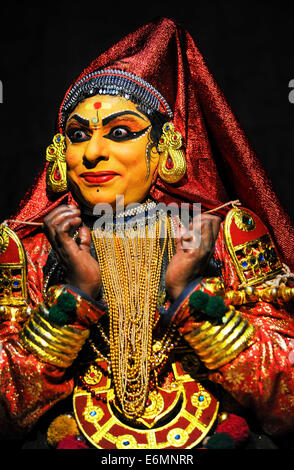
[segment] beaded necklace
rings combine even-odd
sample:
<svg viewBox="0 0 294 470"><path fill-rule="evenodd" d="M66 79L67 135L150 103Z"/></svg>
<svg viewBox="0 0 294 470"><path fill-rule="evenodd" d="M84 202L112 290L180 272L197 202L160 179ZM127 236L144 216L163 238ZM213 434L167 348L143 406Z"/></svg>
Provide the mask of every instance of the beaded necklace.
<svg viewBox="0 0 294 470"><path fill-rule="evenodd" d="M173 253L172 223L170 218L164 213L153 212L147 216L141 211L139 217L129 226L125 223L121 225L116 224L115 231L110 233L106 230L99 229L93 230L92 236L99 264L101 268L102 280L109 311L109 336L110 358L115 394L122 411L128 419L137 419L144 411L149 390L150 372L154 362L154 357L152 353L152 333L154 325L163 256L167 249L169 260Z"/></svg>

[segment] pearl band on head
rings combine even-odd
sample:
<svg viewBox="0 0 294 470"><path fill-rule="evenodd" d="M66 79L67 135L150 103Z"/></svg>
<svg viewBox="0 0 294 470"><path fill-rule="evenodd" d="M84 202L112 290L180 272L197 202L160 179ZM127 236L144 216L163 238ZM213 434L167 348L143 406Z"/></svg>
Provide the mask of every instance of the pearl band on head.
<svg viewBox="0 0 294 470"><path fill-rule="evenodd" d="M149 115L152 111L160 111L172 118L173 114L168 104L162 95L149 83L134 74L115 69L104 69L89 74L76 83L67 93L62 104L59 117L60 123L60 127L63 128L69 114L82 99L99 94L120 95L136 103L140 103L140 107Z"/></svg>

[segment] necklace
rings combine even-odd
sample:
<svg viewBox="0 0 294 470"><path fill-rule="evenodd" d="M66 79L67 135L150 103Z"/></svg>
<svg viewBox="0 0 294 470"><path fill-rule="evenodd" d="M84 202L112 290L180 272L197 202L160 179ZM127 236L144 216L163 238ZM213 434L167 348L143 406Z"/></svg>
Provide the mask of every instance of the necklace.
<svg viewBox="0 0 294 470"><path fill-rule="evenodd" d="M110 357L115 394L123 413L130 419L137 419L144 411L149 389L152 349L152 331L154 326L162 262L166 249L170 258L173 251L171 232L172 228L170 218L164 214L159 216L155 213L147 218L141 216L136 223L128 226L124 223L122 231L117 225L115 232L99 229L93 230L92 236L102 274L102 280L109 309L109 327Z"/></svg>

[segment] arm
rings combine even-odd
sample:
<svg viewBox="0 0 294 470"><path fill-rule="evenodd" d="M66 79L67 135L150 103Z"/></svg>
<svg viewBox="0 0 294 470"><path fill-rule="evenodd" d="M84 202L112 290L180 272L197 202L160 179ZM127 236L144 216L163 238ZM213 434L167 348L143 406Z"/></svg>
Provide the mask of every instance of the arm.
<svg viewBox="0 0 294 470"><path fill-rule="evenodd" d="M210 372L209 376L211 380L220 384L238 401L244 406L253 409L264 429L268 434L277 435L293 431L294 415L294 373L291 358L291 341L294 336L294 322L285 300L290 300L289 288L281 284L280 289L272 289L266 285L267 276L262 277L257 269L260 279L253 287L246 288L239 277L235 259L229 251L222 227L218 237L215 249L215 256L222 262L223 279L212 280L201 279L189 292L182 292L182 299L178 300L178 308L171 313L179 327L180 331ZM224 298L229 308L225 316L231 319L224 324L213 321L191 311L189 304L189 298L192 292L199 289ZM279 275L275 271L277 265L272 264L272 278ZM248 246L256 247L252 240ZM270 278L270 269L265 267Z"/></svg>
<svg viewBox="0 0 294 470"><path fill-rule="evenodd" d="M104 312L104 306L99 304L76 287L70 286L57 286L51 290L50 294L44 303L42 290L43 286L43 267L46 261L50 247L47 238L42 234L38 234L24 241L25 252L19 241L19 248L26 256L22 259L28 261L23 266L25 273L24 277L19 276L25 283L21 299L17 290L1 297L0 321L0 344L1 348L0 365L0 397L1 433L6 437L20 435L28 431L43 414L56 403L71 394L73 387L73 383L70 366L74 360L89 334L89 326L98 320ZM69 292L74 296L77 302L76 314L67 325L57 325L48 320L49 309L56 303L61 290ZM20 261L14 259L15 252L8 247L5 253L6 259L0 259L0 273L7 272L7 261Z"/></svg>

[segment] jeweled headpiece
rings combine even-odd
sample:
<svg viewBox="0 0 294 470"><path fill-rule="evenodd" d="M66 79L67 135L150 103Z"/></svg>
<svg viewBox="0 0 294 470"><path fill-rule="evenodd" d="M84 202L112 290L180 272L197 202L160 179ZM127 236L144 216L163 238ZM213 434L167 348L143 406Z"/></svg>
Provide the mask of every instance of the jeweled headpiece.
<svg viewBox="0 0 294 470"><path fill-rule="evenodd" d="M118 95L123 96L127 99L140 104L140 108L148 114L154 111L159 111L166 114L172 119L173 114L168 104L164 98L152 85L135 74L122 71L118 69L105 69L91 73L80 80L69 90L64 99L60 113L60 124L63 127L69 114L76 106L80 101L91 96L98 94Z"/></svg>

